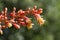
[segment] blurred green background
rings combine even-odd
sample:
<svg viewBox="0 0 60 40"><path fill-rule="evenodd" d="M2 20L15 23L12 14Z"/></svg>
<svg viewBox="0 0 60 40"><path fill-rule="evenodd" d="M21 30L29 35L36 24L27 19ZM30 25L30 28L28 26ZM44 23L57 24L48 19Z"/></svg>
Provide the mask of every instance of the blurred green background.
<svg viewBox="0 0 60 40"><path fill-rule="evenodd" d="M25 27L21 27L21 29L19 30L14 29L13 27L9 29L5 28L6 29L3 29L4 34L2 35L0 35L0 40L60 40L60 0L0 0L0 11L2 11L4 7L7 7L8 9L8 13L11 12L13 7L16 7L18 12L19 8L20 9L26 10L26 8L31 7L31 8L35 5L37 5L39 9L40 7L43 8L43 13L41 14L46 21L44 25L43 26L39 26L37 23L36 19L32 16L28 16L34 18L32 20L34 24L35 24L31 30L27 30Z"/></svg>

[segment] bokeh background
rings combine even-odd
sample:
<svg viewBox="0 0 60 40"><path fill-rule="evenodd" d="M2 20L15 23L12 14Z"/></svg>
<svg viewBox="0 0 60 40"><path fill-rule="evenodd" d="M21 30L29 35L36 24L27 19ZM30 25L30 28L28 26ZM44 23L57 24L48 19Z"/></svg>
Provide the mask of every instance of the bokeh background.
<svg viewBox="0 0 60 40"><path fill-rule="evenodd" d="M0 0L0 11L2 11L4 7L7 7L8 9L8 13L12 11L13 7L16 7L18 12L19 8L20 9L26 10L26 8L31 7L31 8L35 6L33 5L37 5L39 9L40 8L43 8L43 13L40 15L43 16L43 17L46 21L44 25L43 26L39 26L35 18L34 17L29 15L29 17L34 18L32 20L34 24L35 24L31 30L27 30L25 27L21 27L21 29L17 30L12 27L13 28L7 29L8 28L3 29L4 34L2 35L0 35L0 40L60 40L60 0Z"/></svg>

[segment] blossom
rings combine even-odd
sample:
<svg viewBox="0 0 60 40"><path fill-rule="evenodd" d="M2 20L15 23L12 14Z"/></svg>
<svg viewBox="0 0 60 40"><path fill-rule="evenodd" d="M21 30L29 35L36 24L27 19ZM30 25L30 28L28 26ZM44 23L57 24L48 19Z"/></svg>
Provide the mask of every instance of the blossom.
<svg viewBox="0 0 60 40"><path fill-rule="evenodd" d="M21 29L20 28L21 25L27 27L27 29L32 29L34 24L34 22L33 24L31 18L27 17L30 15L33 15L36 19L39 25L43 25L45 22L45 21L41 16L40 14L44 11L43 10L42 8L37 9L37 6L34 6L31 10L31 8L26 9L28 10L23 10L21 9L16 12L16 9L17 8L13 7L13 11L9 13L11 14L7 14L8 9L6 8L8 7L4 8L5 9L1 12L0 17L0 34L4 34L3 33L2 29L7 28L11 28L12 26L17 29ZM2 24L4 25L1 25Z"/></svg>
<svg viewBox="0 0 60 40"><path fill-rule="evenodd" d="M45 22L45 20L38 14L33 15L36 17L38 24L43 25Z"/></svg>
<svg viewBox="0 0 60 40"><path fill-rule="evenodd" d="M33 10L32 8L32 15L36 17L34 18L36 18L39 25L43 25L45 22L45 21L41 16L40 14L44 11L43 10L42 8L37 9L39 10L35 9L37 8L37 6L34 6Z"/></svg>
<svg viewBox="0 0 60 40"><path fill-rule="evenodd" d="M41 8L39 8L37 12L37 14L39 14L43 13L43 9Z"/></svg>
<svg viewBox="0 0 60 40"><path fill-rule="evenodd" d="M32 21L27 17L25 16L26 25L28 29L31 29L33 25Z"/></svg>
<svg viewBox="0 0 60 40"><path fill-rule="evenodd" d="M18 11L17 17L23 18L25 16L26 12L21 9Z"/></svg>

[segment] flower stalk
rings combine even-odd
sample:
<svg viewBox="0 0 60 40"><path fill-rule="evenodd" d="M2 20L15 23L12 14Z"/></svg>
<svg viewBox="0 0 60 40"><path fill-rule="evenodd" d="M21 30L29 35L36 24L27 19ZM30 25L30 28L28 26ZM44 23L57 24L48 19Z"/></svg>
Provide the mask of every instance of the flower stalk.
<svg viewBox="0 0 60 40"><path fill-rule="evenodd" d="M25 11L21 9L16 12L16 8L14 7L12 12L8 14L7 15L8 11L7 6L0 14L0 32L1 36L3 33L2 29L7 28L11 28L12 26L17 29L20 29L22 24L23 27L24 26L28 27L26 28L29 29L33 28L33 25L35 24L33 24L31 19L28 17L26 16L32 14L36 19L39 25L43 25L45 22L45 21L41 16L40 14L44 11L43 10L42 8L37 9L37 6L35 6L31 9L32 8L29 8ZM1 25L2 24L4 25Z"/></svg>

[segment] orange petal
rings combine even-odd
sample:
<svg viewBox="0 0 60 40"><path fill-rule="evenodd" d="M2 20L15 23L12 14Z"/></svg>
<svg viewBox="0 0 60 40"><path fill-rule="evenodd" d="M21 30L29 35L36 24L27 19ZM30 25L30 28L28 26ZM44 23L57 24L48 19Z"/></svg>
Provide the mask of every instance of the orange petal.
<svg viewBox="0 0 60 40"><path fill-rule="evenodd" d="M41 25L42 25L46 22L45 21L39 14L35 14L35 16L37 20L37 22Z"/></svg>
<svg viewBox="0 0 60 40"><path fill-rule="evenodd" d="M31 18L25 17L26 23L27 28L30 29L31 29L33 25L31 20L29 19Z"/></svg>
<svg viewBox="0 0 60 40"><path fill-rule="evenodd" d="M15 23L13 24L16 29L20 29L20 26L17 24Z"/></svg>

